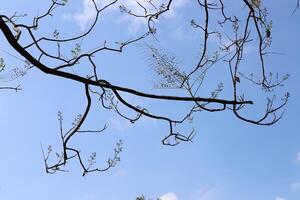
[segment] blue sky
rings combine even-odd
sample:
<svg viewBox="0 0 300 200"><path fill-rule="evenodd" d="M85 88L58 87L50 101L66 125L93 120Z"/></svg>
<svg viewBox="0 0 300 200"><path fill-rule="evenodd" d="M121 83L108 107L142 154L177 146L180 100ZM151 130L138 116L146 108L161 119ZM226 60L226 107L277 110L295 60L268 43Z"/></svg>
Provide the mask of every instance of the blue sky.
<svg viewBox="0 0 300 200"><path fill-rule="evenodd" d="M121 155L121 162L114 168L106 172L81 177L81 170L75 161L68 164L69 173L58 173L51 175L45 173L40 144L46 147L50 143L54 149L59 149L59 124L57 120L58 109L64 114L64 126L68 127L76 116L85 109L84 87L80 84L43 74L35 68L13 82L1 77L0 85L16 85L20 83L23 90L16 93L12 91L1 91L0 120L0 199L10 200L55 199L96 200L129 200L143 194L151 198L162 197L162 200L298 200L300 196L300 152L299 115L300 111L299 100L300 96L298 76L300 72L299 65L300 25L299 27L300 12L290 15L296 3L292 0L276 2L269 0L261 1L269 9L269 17L274 22L272 34L273 38L272 50L283 54L268 56L267 61L273 71L291 75L285 86L277 91L279 95L288 90L292 96L286 108L284 118L275 125L267 127L256 126L237 120L231 112L217 113L200 113L196 115L193 124L198 131L193 143L183 143L175 147L162 146L161 141L167 132L168 126L163 122L143 118L133 125L121 119L113 113L100 110L95 97L93 103L93 111L85 122L85 127L101 128L107 122L108 130L100 134L80 135L74 139L73 144L78 146L88 156L94 151L98 152L97 164L102 165L113 152L114 144L121 138L124 143L124 150ZM176 56L179 64L188 67L197 61L198 45L201 34L191 30L188 19L199 14L190 0L176 0L172 11L159 22L158 29L159 42L151 38L146 41L157 46ZM149 65L147 52L142 42L130 47L122 54L102 53L97 61L102 75L113 83L118 84L153 93L162 91L153 89L153 83L157 78ZM102 15L96 33L89 39L85 39L82 45L83 50L89 50L106 40L111 42L125 40L146 29L144 22L120 15L118 9L112 9ZM70 1L66 7L57 11L56 16L40 29L44 32L51 34L55 28L64 30L66 35L85 30L94 16L86 0ZM37 0L18 1L13 0L1 4L0 13L11 14L16 11L30 15L25 20L43 11L48 4ZM128 95L125 97L136 103L150 107L154 111L177 116L185 106L179 103L171 103L151 101ZM18 56L8 45L1 34L0 56L4 58L8 67L22 66L22 62L4 52ZM205 95L215 87L215 82L206 81ZM255 52L250 45L248 52L250 58L255 57ZM137 9L134 3L126 1L133 10ZM222 72L214 71L213 76L222 76ZM75 73L83 73L87 71L75 68ZM252 65L256 62L250 59L248 65ZM249 95L255 92L249 89ZM234 3L229 2L235 10Z"/></svg>

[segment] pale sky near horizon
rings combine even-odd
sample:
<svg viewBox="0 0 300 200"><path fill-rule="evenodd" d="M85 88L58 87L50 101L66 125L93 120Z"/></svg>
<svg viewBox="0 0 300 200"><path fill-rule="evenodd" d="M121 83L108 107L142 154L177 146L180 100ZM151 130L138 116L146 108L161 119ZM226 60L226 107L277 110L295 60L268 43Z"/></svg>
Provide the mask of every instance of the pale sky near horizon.
<svg viewBox="0 0 300 200"><path fill-rule="evenodd" d="M269 18L273 20L273 42L271 50L280 53L269 56L267 60L274 72L291 75L285 86L279 89L279 95L288 90L291 94L283 119L273 126L265 127L252 125L236 119L231 112L217 113L200 113L196 115L192 126L198 130L192 143L183 143L175 147L162 146L161 141L167 132L168 125L161 121L142 119L133 125L123 120L114 113L102 111L95 96L93 102L93 110L84 127L102 128L106 122L109 128L101 134L79 135L73 143L83 150L87 158L93 150L97 152L97 164L103 166L108 156L112 155L115 142L122 138L124 144L124 150L121 155L121 162L115 167L105 173L94 173L82 178L79 164L75 162L66 167L71 172L50 175L45 173L41 150L41 143L45 149L50 143L54 149L59 149L59 128L57 118L58 109L64 114L64 126L68 128L77 114L81 113L85 107L84 87L80 84L43 74L34 68L25 75L12 82L0 77L0 86L21 84L22 90L16 93L12 91L1 91L0 118L0 200L33 200L37 199L50 200L70 199L75 200L133 200L138 196L144 195L153 199L160 197L164 200L300 200L300 107L299 103L300 95L299 82L300 10L291 15L297 0L276 2L269 0L261 0L269 12ZM159 23L159 42L152 38L147 41L162 48L167 47L166 51L177 56L179 65L189 65L196 62L199 51L199 32L190 30L190 21L184 21L185 17L197 16L191 0L176 0L169 15L164 16ZM105 53L100 55L99 65L101 74L116 84L125 84L130 87L155 93L151 88L155 75L149 65L147 53L142 42L125 49L124 54L115 54ZM91 47L97 47L96 41L100 38L99 45L106 39L112 44L116 41L131 38L145 29L145 22L127 17L120 17L118 8L110 10L100 17L97 34L83 41L82 48L86 50ZM51 34L56 27L68 33L83 31L87 28L94 16L88 0L69 0L68 6L57 10L57 17L42 28ZM16 11L29 14L28 18L44 11L49 2L37 0L17 1L3 1L0 8L0 14L12 14ZM143 104L163 113L176 115L181 104L149 101L129 95L125 97L138 104ZM10 67L21 65L20 61L4 52L18 56L8 45L1 32L0 37L0 57L5 57L5 63ZM134 12L137 7L131 1L127 1ZM253 56L254 50L250 47L248 51L249 57ZM114 33L122 33L121 39L116 37ZM215 87L208 81L209 90ZM107 1L99 0L99 4Z"/></svg>

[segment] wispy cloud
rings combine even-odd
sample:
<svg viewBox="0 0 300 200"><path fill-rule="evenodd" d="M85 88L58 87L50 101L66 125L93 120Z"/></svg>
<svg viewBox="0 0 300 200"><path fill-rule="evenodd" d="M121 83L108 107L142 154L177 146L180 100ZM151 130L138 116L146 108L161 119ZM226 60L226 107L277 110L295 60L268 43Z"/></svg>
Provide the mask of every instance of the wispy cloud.
<svg viewBox="0 0 300 200"><path fill-rule="evenodd" d="M146 22L147 22L145 18L138 18L131 16L124 14L126 15L122 15L119 19L119 22L129 22L130 26L129 27L129 31L131 32L135 32L139 30L142 25L146 24ZM167 13L162 16L169 19L175 18L177 13L177 10L186 5L189 1L190 0L177 0L172 3L170 10ZM127 0L122 2L122 6L123 5L129 10L133 13L139 14L142 15L144 11L142 7L138 4L137 4L136 0ZM155 12L155 11L154 7L146 1L142 0L143 1L138 1L151 13ZM169 1L165 0L156 0L151 2L155 5L156 8L158 8L162 5L167 5L165 4Z"/></svg>
<svg viewBox="0 0 300 200"><path fill-rule="evenodd" d="M156 9L163 5L164 5L165 7L168 2L168 0L155 0L151 2L151 5L148 0L142 0L138 1L140 4L138 4L136 0L122 0L124 1L120 1L120 5L123 5L129 10L133 13L142 15L143 13L144 15L144 10L140 5L141 4L144 8L146 8L149 13L152 12L152 13L155 12ZM170 9L164 16L170 18L175 17L176 13L177 10L182 7L186 5L190 0L177 0L172 2Z"/></svg>
<svg viewBox="0 0 300 200"><path fill-rule="evenodd" d="M275 200L287 200L284 198L280 197L276 197Z"/></svg>
<svg viewBox="0 0 300 200"><path fill-rule="evenodd" d="M118 170L117 170L114 175L114 177L118 178L122 178L128 175L128 171L126 169L122 168Z"/></svg>
<svg viewBox="0 0 300 200"><path fill-rule="evenodd" d="M192 199L197 200L215 200L219 199L220 190L215 188L206 188L196 192ZM158 198L161 200L179 200L179 199L176 193L172 192L168 192L170 193L165 194ZM277 200L287 200L285 199L274 199Z"/></svg>
<svg viewBox="0 0 300 200"><path fill-rule="evenodd" d="M297 152L296 159L297 164L300 164L300 152Z"/></svg>
<svg viewBox="0 0 300 200"><path fill-rule="evenodd" d="M160 198L160 200L178 200L177 195L174 193L170 193L172 192L165 194L158 198Z"/></svg>
<svg viewBox="0 0 300 200"><path fill-rule="evenodd" d="M174 1L173 5L170 10L166 16L167 17L171 18L176 16L176 13L177 9L178 9L186 5L189 1L190 0L176 0L178 1Z"/></svg>
<svg viewBox="0 0 300 200"><path fill-rule="evenodd" d="M291 189L296 190L300 190L300 182L295 182L291 184L290 187Z"/></svg>
<svg viewBox="0 0 300 200"><path fill-rule="evenodd" d="M114 115L110 118L109 118L108 122L109 128L110 126L113 130L121 132L124 132L130 128L131 123L117 115L118 114L113 113Z"/></svg>
<svg viewBox="0 0 300 200"><path fill-rule="evenodd" d="M93 21L94 20L96 15L96 11L93 2L90 0L83 0L83 7L82 11L77 13L71 14L66 14L62 17L64 17L64 19L68 19L73 20L78 24L82 32L83 31L86 29L86 28L89 22ZM96 2L98 2L97 0Z"/></svg>
<svg viewBox="0 0 300 200"><path fill-rule="evenodd" d="M90 0L82 0L82 10L76 13L70 13L64 15L64 19L72 20L76 22L82 31L86 30L87 26L95 19L96 13L93 2ZM115 19L117 23L129 22L129 31L133 32L138 30L141 26L146 23L145 18L138 18L124 14L120 13L119 17ZM136 0L122 0L110 7L109 11L117 11L120 5L124 6L133 13L138 14L143 14L144 11L142 7L138 4ZM176 16L176 10L182 7L187 4L191 0L178 0L173 3L171 8L166 15L163 15L167 18L172 18ZM99 8L101 8L108 4L112 2L112 0L96 0L95 2ZM153 12L155 8L145 0L140 0L139 3L143 5L146 9ZM166 0L155 0L151 2L157 7L157 8L164 4L165 6L168 1Z"/></svg>
<svg viewBox="0 0 300 200"><path fill-rule="evenodd" d="M92 193L90 194L88 194L83 197L82 200L96 200L97 199L97 195Z"/></svg>
<svg viewBox="0 0 300 200"><path fill-rule="evenodd" d="M219 194L219 190L215 188L211 188L209 189L204 190L201 194L200 192L200 194L197 198L197 200L213 200L217 199L217 197Z"/></svg>

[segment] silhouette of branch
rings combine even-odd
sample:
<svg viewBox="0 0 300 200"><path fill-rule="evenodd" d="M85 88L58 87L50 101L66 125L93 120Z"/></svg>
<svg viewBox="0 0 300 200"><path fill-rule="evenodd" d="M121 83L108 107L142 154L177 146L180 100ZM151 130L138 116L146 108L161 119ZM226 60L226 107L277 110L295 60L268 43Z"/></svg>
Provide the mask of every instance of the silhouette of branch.
<svg viewBox="0 0 300 200"><path fill-rule="evenodd" d="M95 31L100 17L104 11L114 6L118 6L118 0L113 0L102 7L98 6L97 1L89 0L96 15L87 30L69 37L61 38L60 30L54 30L52 37L36 33L41 23L45 23L49 17L54 15L56 9L65 7L66 1L62 0L51 0L45 12L33 18L32 24L19 23L18 18L27 16L15 13L11 16L0 15L0 29L10 46L30 64L30 68L35 68L46 74L73 81L84 85L87 102L86 108L82 115L78 115L69 130L64 131L62 115L59 111L60 132L62 143L62 153L55 153L56 159L54 163L50 164L50 156L53 151L52 146L48 147L47 152L42 148L45 165L47 173L54 173L58 171L65 171L68 161L77 159L83 171L83 176L91 172L97 172L105 171L114 166L120 161L119 155L122 150L122 140L116 144L113 157L108 159L106 167L93 168L96 163L96 153L92 154L86 163L79 149L70 145L72 138L81 133L100 133L106 130L106 124L101 130L87 129L81 129L90 111L92 103L91 95L97 96L101 105L105 109L114 111L117 115L130 122L134 123L143 117L164 121L168 124L169 129L166 135L162 140L163 145L175 146L182 142L191 142L196 132L194 128L184 133L177 131L175 125L192 121L195 114L203 111L212 112L232 111L234 116L243 121L258 125L272 125L282 118L283 114L282 110L286 105L290 95L286 94L279 105L275 102L276 96L267 99L266 108L260 117L256 119L242 115L241 110L250 106L254 107L256 103L252 98L246 99L241 86L241 82L248 82L255 87L261 88L266 93L273 92L288 79L288 75L281 77L269 73L265 59L272 40L272 22L268 18L268 11L262 7L260 1L248 0L240 1L245 10L240 16L234 15L228 15L228 8L222 0L212 2L208 0L196 0L194 6L203 13L203 18L190 20L191 29L198 32L202 40L201 44L197 46L200 50L196 64L187 69L178 65L176 58L153 46L146 44L152 67L160 79L159 83L154 87L162 89L171 89L180 90L180 95L174 95L150 93L119 85L112 84L111 80L107 80L98 73L99 66L96 59L100 52L123 53L128 47L151 37L157 38L158 21L163 20L162 16L169 12L174 4L174 0L168 0L160 5L151 0L147 1L136 1L137 5L141 12L135 12L125 5L119 5L120 12L136 19L145 20L146 30L138 33L129 39L117 42L112 46L109 41L95 41L97 48L83 51L81 42ZM190 106L181 117L177 118L155 113L145 106L135 104L123 97L125 93L147 100L174 102L187 102ZM230 83L225 85L219 80L216 87L212 90L210 95L204 96L202 92L204 81L210 69L218 65L228 67ZM258 75L244 75L243 61L246 57L245 48L250 44L255 44L258 57ZM69 69L82 63L84 61L91 69L91 73L87 76L79 75ZM71 55L65 57L61 51L65 47L69 47ZM231 94L223 98L222 94L225 86ZM55 44L55 52L51 51L47 45ZM209 44L212 39L216 41L217 47ZM19 86L15 88L4 87L0 89L12 89L19 90ZM126 111L134 112L134 115L128 115ZM22 38L26 36L26 45ZM300 6L298 0L296 9ZM33 50L39 53L33 54Z"/></svg>

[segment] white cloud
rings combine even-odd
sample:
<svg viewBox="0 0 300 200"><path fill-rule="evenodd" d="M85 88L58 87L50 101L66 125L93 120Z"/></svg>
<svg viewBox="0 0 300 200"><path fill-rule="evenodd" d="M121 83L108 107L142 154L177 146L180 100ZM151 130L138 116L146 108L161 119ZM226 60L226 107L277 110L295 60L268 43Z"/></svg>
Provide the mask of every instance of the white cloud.
<svg viewBox="0 0 300 200"><path fill-rule="evenodd" d="M144 10L139 4L138 5L136 0L122 0L120 4L125 6L126 7L134 13L139 14L144 14ZM190 0L177 0L172 2L170 10L163 16L170 17L174 17L176 13L176 10L186 5ZM140 0L139 3L145 7L149 13L154 12L155 12L155 8L150 4L149 5L148 0ZM166 5L168 2L168 0L155 0L151 3L157 8L158 8L162 5Z"/></svg>
<svg viewBox="0 0 300 200"><path fill-rule="evenodd" d="M191 199L194 200L219 200L220 198L221 189L216 188L212 187L207 187L206 186L202 187L202 188L198 190L193 194Z"/></svg>
<svg viewBox="0 0 300 200"><path fill-rule="evenodd" d="M83 4L82 9L79 13L69 14L64 15L64 19L68 19L73 20L80 26L81 31L86 30L88 24L92 22L95 18L96 14L96 9L95 11L94 5L91 0L83 0ZM137 4L136 0L122 0L115 4L108 10L113 11L118 10L120 5L124 5L127 9L136 14L143 14L144 12L143 8ZM138 18L126 15L127 14L123 14L115 21L120 23L125 22L130 22L129 31L134 32L138 30L140 26L146 23L145 18ZM172 5L170 10L164 16L168 18L172 18L176 16L176 10L179 8L184 6L189 0L176 0ZM100 9L112 2L114 0L96 0L95 2ZM149 11L154 12L154 7L145 0L138 1ZM157 7L163 4L167 4L167 0L154 0L152 3Z"/></svg>
<svg viewBox="0 0 300 200"><path fill-rule="evenodd" d="M82 200L96 200L97 199L97 195L92 193L90 194L88 194L83 197Z"/></svg>
<svg viewBox="0 0 300 200"><path fill-rule="evenodd" d="M175 16L176 14L176 10L186 5L189 1L190 0L178 0L174 1L174 2L170 10L167 15L165 15L166 17L171 18Z"/></svg>
<svg viewBox="0 0 300 200"><path fill-rule="evenodd" d="M299 165L300 163L300 152L298 152L296 156L296 161Z"/></svg>
<svg viewBox="0 0 300 200"><path fill-rule="evenodd" d="M129 26L129 30L132 34L139 30L141 26L145 25L147 22L145 18L138 18L124 14L117 20L119 23L123 23L123 22L131 24ZM189 0L177 0L172 3L170 10L163 15L162 16L167 18L170 19L176 17L176 11L180 8L187 4ZM144 15L144 11L139 4L136 3L136 0L127 0L121 2L121 5L123 5L129 10L133 13L140 15ZM139 2L146 8L149 13L154 13L155 9L145 0L140 0ZM169 1L165 0L154 0L152 3L158 8L163 4L165 5Z"/></svg>
<svg viewBox="0 0 300 200"><path fill-rule="evenodd" d="M275 200L287 200L284 198L280 197L276 197Z"/></svg>
<svg viewBox="0 0 300 200"><path fill-rule="evenodd" d="M168 193L166 194L161 196L160 199L161 200L178 200L177 195L174 193Z"/></svg>
<svg viewBox="0 0 300 200"><path fill-rule="evenodd" d="M68 14L64 15L64 19L70 19L75 21L80 27L81 31L84 31L86 28L89 22L90 22L94 20L96 15L96 11L94 5L91 0L83 0L83 8L81 12L73 14ZM98 2L97 0L96 2Z"/></svg>
<svg viewBox="0 0 300 200"><path fill-rule="evenodd" d="M217 199L217 197L219 193L220 192L216 189L214 188L210 188L212 189L209 189L205 191L199 196L198 200L212 200Z"/></svg>
<svg viewBox="0 0 300 200"><path fill-rule="evenodd" d="M113 113L113 116L109 118L108 122L109 126L110 127L114 130L122 132L124 132L130 128L131 123L127 121L128 120L122 118L115 113Z"/></svg>
<svg viewBox="0 0 300 200"><path fill-rule="evenodd" d="M291 189L296 190L300 189L300 182L294 182L296 183L292 183L290 186Z"/></svg>
<svg viewBox="0 0 300 200"><path fill-rule="evenodd" d="M126 176L127 176L128 173L126 169L122 168L124 169L119 169L119 170L115 172L114 176L117 178L122 178Z"/></svg>

